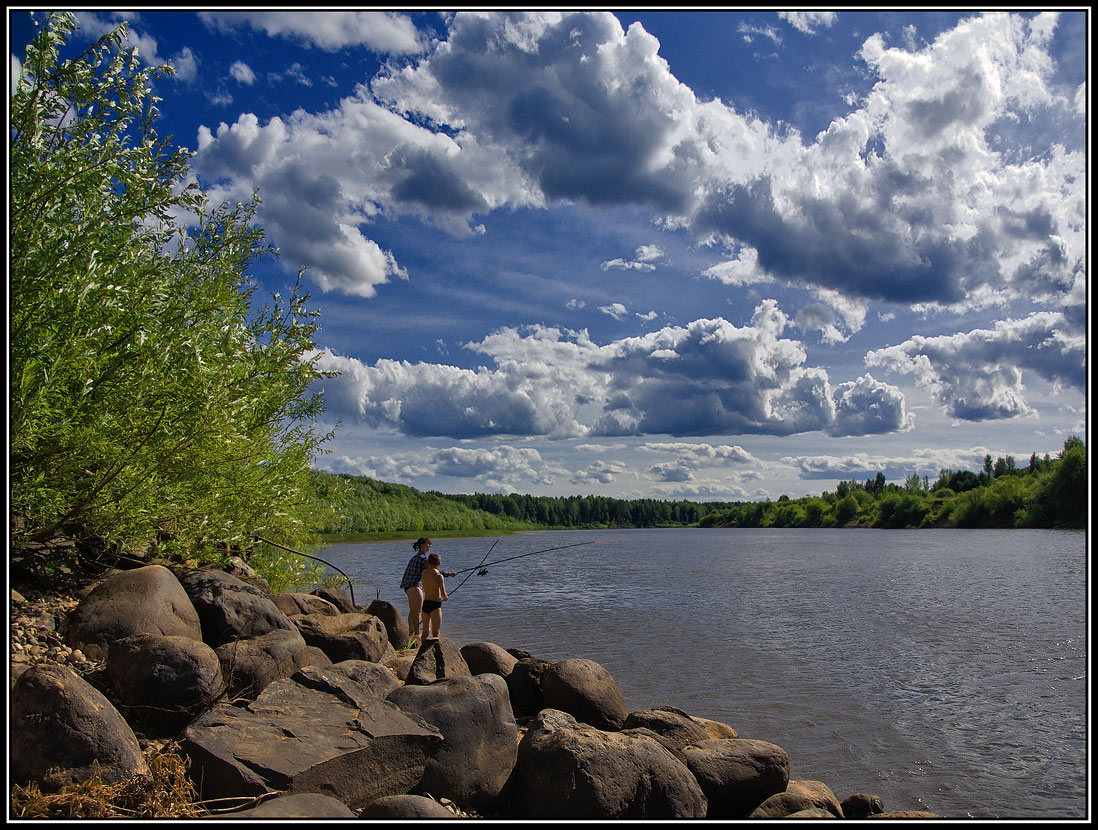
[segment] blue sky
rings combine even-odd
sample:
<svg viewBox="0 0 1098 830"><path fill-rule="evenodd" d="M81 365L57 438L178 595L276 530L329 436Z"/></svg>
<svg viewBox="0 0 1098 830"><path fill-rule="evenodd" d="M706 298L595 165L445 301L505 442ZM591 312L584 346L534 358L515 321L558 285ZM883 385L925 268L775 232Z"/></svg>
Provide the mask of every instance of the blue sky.
<svg viewBox="0 0 1098 830"><path fill-rule="evenodd" d="M1056 454L1069 434L1087 434L1087 18L1086 10L1053 13L680 11L419 13L339 11L80 12L80 41L128 20L130 42L149 63L172 62L177 74L157 83L162 133L195 152L191 172L215 201L261 195L259 221L280 253L252 273L267 293L286 290L301 265L321 321L319 365L342 373L324 384L328 419L339 428L316 466L434 490L733 500L817 494L846 479L936 477L941 468L979 470L984 456ZM28 13L11 9L13 76L30 30Z"/></svg>

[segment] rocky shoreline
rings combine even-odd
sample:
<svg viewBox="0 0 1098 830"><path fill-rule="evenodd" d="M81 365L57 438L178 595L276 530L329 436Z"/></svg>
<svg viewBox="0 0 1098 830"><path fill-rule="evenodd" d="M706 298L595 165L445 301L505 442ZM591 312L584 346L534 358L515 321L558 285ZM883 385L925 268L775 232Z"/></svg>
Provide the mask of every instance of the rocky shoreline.
<svg viewBox="0 0 1098 830"><path fill-rule="evenodd" d="M88 780L93 773L108 783L149 775L145 751L168 745L182 757L203 813L231 818L701 819L798 818L939 818L928 811L886 811L878 796L857 792L840 800L824 782L789 779L789 758L781 746L739 735L733 727L668 707L630 712L614 680L599 663L582 657L553 661L491 643L456 644L444 637L407 650L408 628L396 606L379 599L365 607L352 605L346 592L323 587L310 594L276 594L239 560L233 571L180 569L156 563L107 573L89 584L71 578L46 589L21 584L11 592L11 698L9 732L12 783L54 793Z"/></svg>

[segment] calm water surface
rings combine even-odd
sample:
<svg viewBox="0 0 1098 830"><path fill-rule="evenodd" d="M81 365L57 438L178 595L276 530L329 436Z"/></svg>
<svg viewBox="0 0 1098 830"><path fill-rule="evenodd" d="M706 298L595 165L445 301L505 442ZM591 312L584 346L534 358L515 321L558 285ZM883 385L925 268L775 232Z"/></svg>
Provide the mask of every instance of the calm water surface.
<svg viewBox="0 0 1098 830"><path fill-rule="evenodd" d="M582 656L599 662L614 676L631 711L666 705L730 724L744 737L772 741L789 752L792 778L823 780L842 799L858 791L881 795L888 810L928 809L947 817L1078 818L1087 817L1088 611L1086 533L1069 531L680 529L667 530L538 532L500 538L488 561L534 553L447 580L454 597L444 605L443 635L460 644L487 640L553 660ZM360 605L380 596L407 610L399 581L412 550L410 542L335 545L319 554L352 575ZM494 539L439 539L431 550L443 556L443 570L476 568Z"/></svg>

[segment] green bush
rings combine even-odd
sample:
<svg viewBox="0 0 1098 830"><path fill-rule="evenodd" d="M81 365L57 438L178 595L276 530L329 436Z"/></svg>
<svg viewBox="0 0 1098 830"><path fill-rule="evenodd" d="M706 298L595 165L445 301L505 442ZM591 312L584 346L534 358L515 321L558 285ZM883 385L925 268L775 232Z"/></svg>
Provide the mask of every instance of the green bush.
<svg viewBox="0 0 1098 830"><path fill-rule="evenodd" d="M152 81L171 69L142 69L133 50L122 50L124 26L106 35L75 60L59 58L76 26L72 13L56 13L28 48L16 90L10 99L10 385L10 487L16 546L62 534L99 538L115 551L159 540L163 551L202 557L249 542L253 532L300 545L310 536L310 462L327 437L314 429L323 402L309 390L317 372L313 336L318 326L297 283L290 296L257 308L248 268L271 251L251 223L257 203L210 207L196 184L186 184L188 155L157 135Z"/></svg>

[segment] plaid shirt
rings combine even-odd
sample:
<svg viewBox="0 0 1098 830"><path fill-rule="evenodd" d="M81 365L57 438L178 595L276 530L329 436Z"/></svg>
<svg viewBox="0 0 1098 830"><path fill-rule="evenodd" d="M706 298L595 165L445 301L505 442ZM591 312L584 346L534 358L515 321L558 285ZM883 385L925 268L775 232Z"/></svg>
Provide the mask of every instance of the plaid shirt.
<svg viewBox="0 0 1098 830"><path fill-rule="evenodd" d="M417 552L409 561L400 584L402 589L407 590L408 588L420 585L422 572L426 566L427 558L426 554Z"/></svg>

